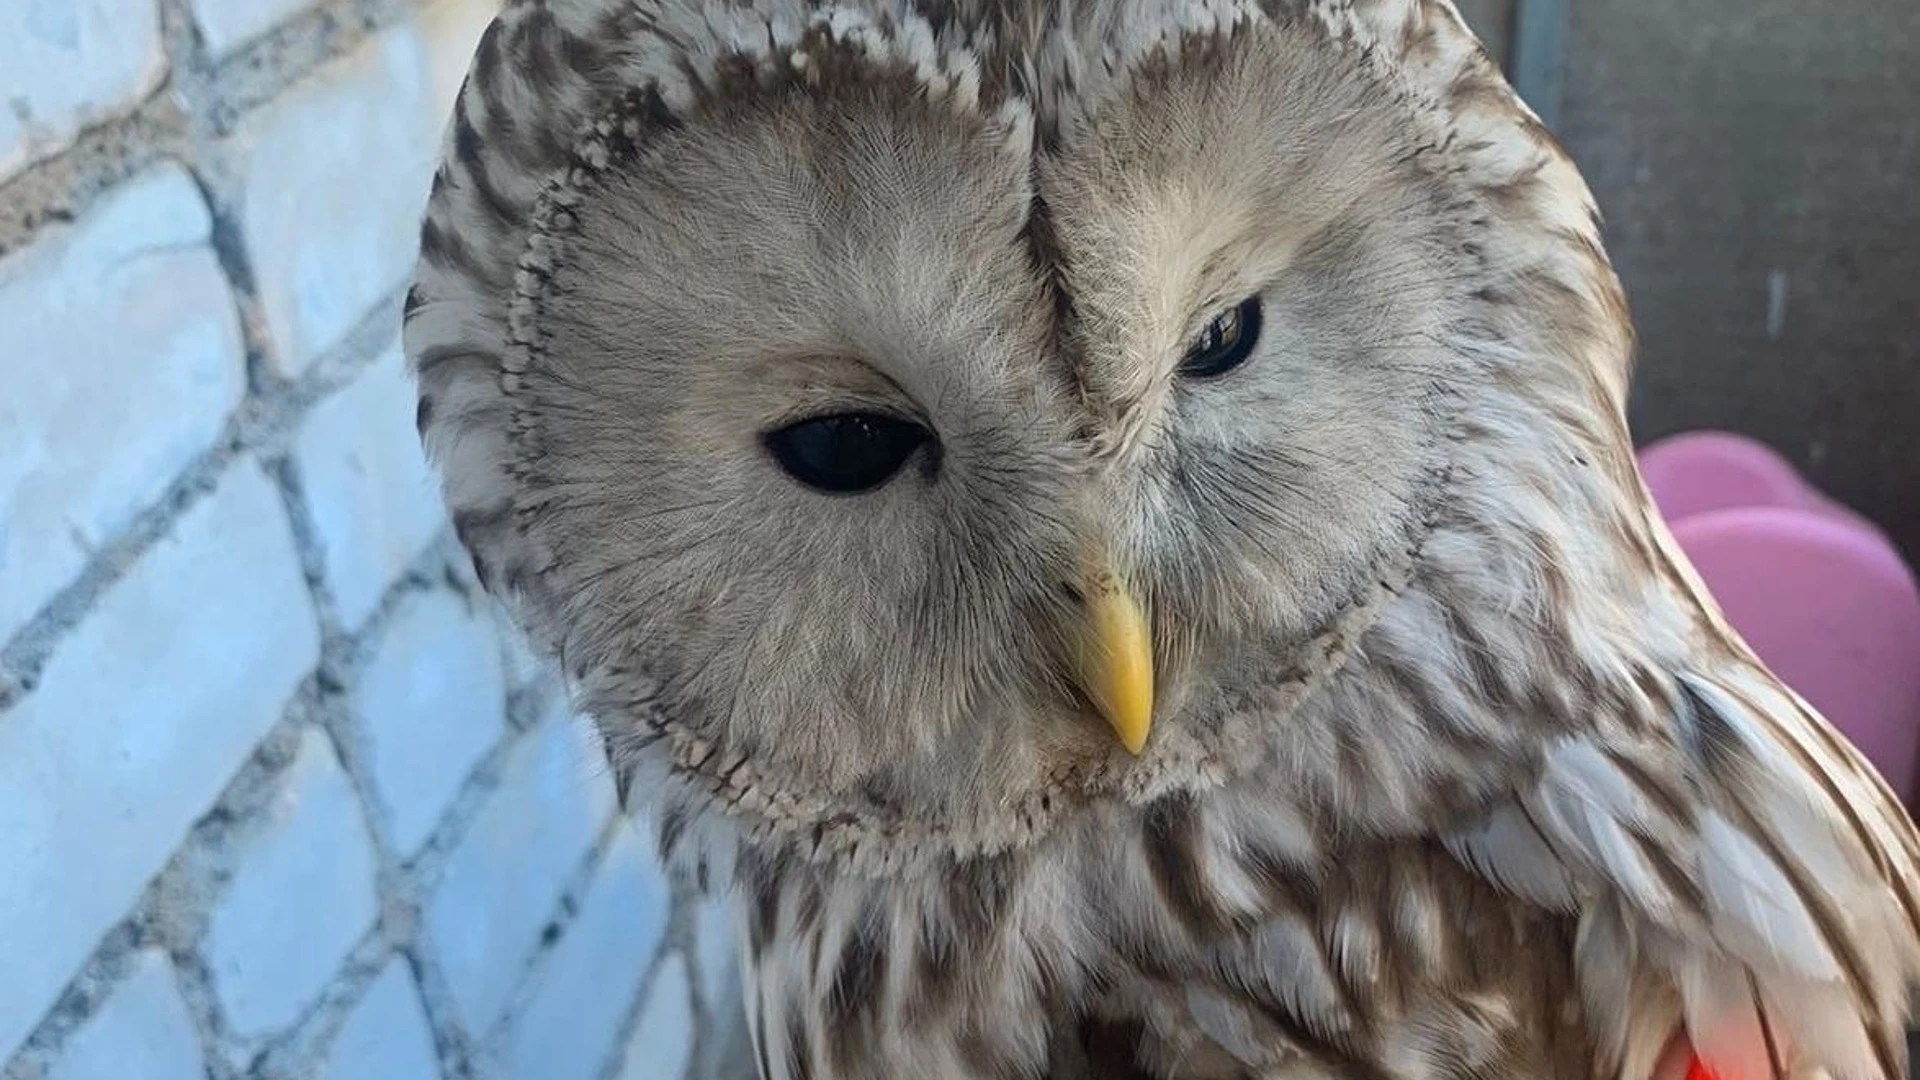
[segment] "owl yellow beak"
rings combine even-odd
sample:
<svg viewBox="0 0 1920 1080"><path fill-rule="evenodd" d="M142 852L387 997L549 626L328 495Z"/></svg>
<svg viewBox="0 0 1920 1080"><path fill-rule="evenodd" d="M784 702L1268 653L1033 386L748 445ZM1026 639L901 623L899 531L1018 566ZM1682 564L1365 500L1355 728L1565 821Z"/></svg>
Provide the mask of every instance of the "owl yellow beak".
<svg viewBox="0 0 1920 1080"><path fill-rule="evenodd" d="M1137 756L1142 752L1150 732L1154 699L1154 673L1148 626L1142 610L1112 567L1102 560L1089 571L1081 586L1085 597L1087 619L1076 657L1080 684L1128 751Z"/></svg>

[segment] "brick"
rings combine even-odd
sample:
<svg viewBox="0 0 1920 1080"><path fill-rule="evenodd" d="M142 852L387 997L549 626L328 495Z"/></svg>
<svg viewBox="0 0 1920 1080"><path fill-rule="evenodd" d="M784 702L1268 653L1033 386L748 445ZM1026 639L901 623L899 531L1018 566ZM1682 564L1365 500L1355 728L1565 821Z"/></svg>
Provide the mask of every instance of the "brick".
<svg viewBox="0 0 1920 1080"><path fill-rule="evenodd" d="M0 351L16 373L0 396L0 641L4 641L83 568L95 549L122 529L195 455L211 446L244 389L244 353L235 309L208 241L212 222L198 190L180 168L168 165L145 174L114 192L72 229L51 230L36 243L0 261Z"/></svg>
<svg viewBox="0 0 1920 1080"><path fill-rule="evenodd" d="M701 1076L732 1075L723 1068L729 1053L738 1050L734 1043L746 1035L745 1013L741 995L741 980L735 919L731 897L723 895L702 902L695 910L694 934L699 972L698 991L708 1019L710 1039L706 1047Z"/></svg>
<svg viewBox="0 0 1920 1080"><path fill-rule="evenodd" d="M619 1051L614 1041L637 993L648 964L663 937L672 906L666 881L639 831L623 826L580 905L580 911L535 976L532 1000L511 1026L503 1054L504 1076L510 1080L594 1080L607 1060Z"/></svg>
<svg viewBox="0 0 1920 1080"><path fill-rule="evenodd" d="M703 901L694 911L702 995L710 1010L725 1000L739 979L739 958L733 899L730 895L722 895Z"/></svg>
<svg viewBox="0 0 1920 1080"><path fill-rule="evenodd" d="M460 847L453 853L426 911L426 924L460 1014L470 1030L485 1031L494 1025L519 973L556 908L571 875L576 872L613 809L614 797L603 771L595 772L569 717L558 710L525 738L508 757L500 784L479 813Z"/></svg>
<svg viewBox="0 0 1920 1080"><path fill-rule="evenodd" d="M441 1080L433 1036L416 989L404 961L395 958L375 980L336 1037L322 1080Z"/></svg>
<svg viewBox="0 0 1920 1080"><path fill-rule="evenodd" d="M0 892L0 951L7 973L0 981L0 1061L5 1059L90 953L102 934L120 920L196 819L211 806L256 743L283 713L293 690L318 659L319 635L279 495L256 466L239 463L114 587L51 656L37 689L0 719Z"/></svg>
<svg viewBox="0 0 1920 1080"><path fill-rule="evenodd" d="M692 1009L692 988L685 960L676 953L665 960L649 990L639 1021L625 1048L621 1080L676 1080L685 1074L694 1043L694 1019Z"/></svg>
<svg viewBox="0 0 1920 1080"><path fill-rule="evenodd" d="M0 180L30 162L63 150L81 128L128 108L158 84L165 70L157 3L152 0L42 0L35 2L0 4Z"/></svg>
<svg viewBox="0 0 1920 1080"><path fill-rule="evenodd" d="M248 823L257 830L220 905L211 918L204 948L217 993L232 1029L243 1037L267 1034L289 1024L318 993L376 918L375 856L357 798L324 733L309 728L270 805Z"/></svg>
<svg viewBox="0 0 1920 1080"><path fill-rule="evenodd" d="M695 1080L707 1080L711 1078L750 1078L758 1075L755 1050L748 1026L743 1015L711 1018L703 1033L703 1050L694 1072Z"/></svg>
<svg viewBox="0 0 1920 1080"><path fill-rule="evenodd" d="M427 48L414 25L405 23L378 35L346 57L323 66L268 107L248 117L238 134L249 147L241 219L266 320L284 371L298 374L403 284L412 269L420 223L446 117L433 111Z"/></svg>
<svg viewBox="0 0 1920 1080"><path fill-rule="evenodd" d="M527 687L539 681L545 674L545 665L536 657L526 636L497 601L490 598L488 603L492 610L492 618L497 628L502 648L504 668L510 687L517 689Z"/></svg>
<svg viewBox="0 0 1920 1080"><path fill-rule="evenodd" d="M224 56L285 20L313 5L318 0L192 0L191 11L209 51L217 58Z"/></svg>
<svg viewBox="0 0 1920 1080"><path fill-rule="evenodd" d="M110 1076L119 1080L201 1080L206 1075L198 1035L178 989L170 963L162 952L147 949L136 956L132 972L90 1019L76 1031L46 1075L46 1080L97 1080Z"/></svg>
<svg viewBox="0 0 1920 1080"><path fill-rule="evenodd" d="M414 428L415 395L396 340L355 382L314 408L295 440L294 453L325 557L325 578L346 625L357 626L375 609L386 590L444 528L446 521L440 493Z"/></svg>
<svg viewBox="0 0 1920 1080"><path fill-rule="evenodd" d="M493 622L452 591L438 590L414 598L396 615L360 683L357 705L371 735L372 776L401 854L410 855L428 838L442 813L480 759L504 732L505 685Z"/></svg>

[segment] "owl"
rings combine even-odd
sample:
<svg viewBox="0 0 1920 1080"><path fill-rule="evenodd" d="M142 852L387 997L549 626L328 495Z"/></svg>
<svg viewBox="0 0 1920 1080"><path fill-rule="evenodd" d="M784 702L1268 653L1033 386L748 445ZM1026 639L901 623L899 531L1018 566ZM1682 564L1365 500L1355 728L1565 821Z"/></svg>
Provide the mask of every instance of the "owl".
<svg viewBox="0 0 1920 1080"><path fill-rule="evenodd" d="M733 898L748 1027L765 1080L1362 1078L1366 1080L1644 1080L1696 1060L1721 1079L1902 1077L1909 985L1920 971L1918 844L1910 821L1873 768L1732 632L1657 516L1636 470L1623 410L1634 338L1590 195L1566 153L1511 91L1447 0L511 0L480 43L448 130L404 323L422 433L474 567L592 719L666 856Z"/></svg>

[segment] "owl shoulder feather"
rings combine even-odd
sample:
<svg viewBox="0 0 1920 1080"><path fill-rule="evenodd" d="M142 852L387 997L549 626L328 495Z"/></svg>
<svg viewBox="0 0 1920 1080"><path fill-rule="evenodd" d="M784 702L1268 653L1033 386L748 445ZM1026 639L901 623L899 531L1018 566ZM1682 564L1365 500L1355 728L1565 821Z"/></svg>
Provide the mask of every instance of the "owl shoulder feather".
<svg viewBox="0 0 1920 1080"><path fill-rule="evenodd" d="M1509 801L1448 841L1458 856L1496 884L1527 901L1565 910L1579 920L1576 972L1592 1025L1624 1077L1648 1076L1671 1031L1682 1028L1708 1066L1729 1079L1830 1075L1838 1080L1887 1080L1904 1075L1909 988L1920 974L1920 848L1906 813L1871 766L1811 707L1750 658L1737 654L1640 689L1668 723L1612 726L1557 738L1545 747L1537 776Z"/></svg>

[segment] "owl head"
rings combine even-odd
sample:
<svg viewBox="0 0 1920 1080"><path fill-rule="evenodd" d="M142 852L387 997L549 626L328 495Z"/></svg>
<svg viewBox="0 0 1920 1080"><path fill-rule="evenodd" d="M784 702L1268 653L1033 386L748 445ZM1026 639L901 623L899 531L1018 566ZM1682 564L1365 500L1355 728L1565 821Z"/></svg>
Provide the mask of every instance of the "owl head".
<svg viewBox="0 0 1920 1080"><path fill-rule="evenodd" d="M452 122L407 311L406 343L420 382L420 425L479 573L561 671L623 770L754 831L889 861L1018 846L1089 802L1213 784L1255 761L1289 760L1303 787L1337 797L1356 754L1388 770L1447 769L1431 719L1335 709L1341 671L1391 657L1393 622L1455 626L1462 589L1518 618L1580 560L1634 481L1619 418L1628 335L1584 186L1443 0L1121 0L1117 2L511 2L482 41ZM1495 735L1462 755L1504 752Z"/></svg>

